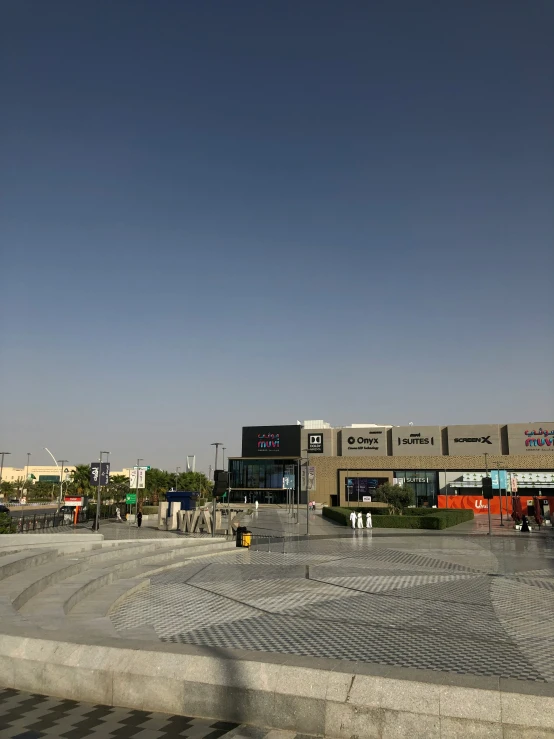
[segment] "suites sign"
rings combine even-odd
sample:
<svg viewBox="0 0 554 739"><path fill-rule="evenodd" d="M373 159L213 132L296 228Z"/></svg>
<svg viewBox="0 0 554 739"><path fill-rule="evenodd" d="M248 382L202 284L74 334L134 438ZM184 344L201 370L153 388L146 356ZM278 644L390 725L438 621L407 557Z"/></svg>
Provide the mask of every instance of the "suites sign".
<svg viewBox="0 0 554 739"><path fill-rule="evenodd" d="M437 456L442 454L441 431L439 426L402 426L392 428L392 450L393 456Z"/></svg>

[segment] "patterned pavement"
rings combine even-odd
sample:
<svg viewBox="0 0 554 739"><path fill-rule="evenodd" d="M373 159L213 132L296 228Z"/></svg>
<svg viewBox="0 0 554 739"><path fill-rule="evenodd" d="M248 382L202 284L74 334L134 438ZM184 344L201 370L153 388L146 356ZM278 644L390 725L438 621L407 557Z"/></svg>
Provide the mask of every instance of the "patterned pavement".
<svg viewBox="0 0 554 739"><path fill-rule="evenodd" d="M348 660L463 674L504 677L539 682L554 682L554 644L548 636L554 632L554 544L553 538L509 537L493 540L451 536L420 538L395 535L377 539L368 531L353 532L349 538L287 542L280 552L255 551L232 553L197 562L152 578L150 587L126 599L111 615L114 626L121 631L151 624L160 641Z"/></svg>
<svg viewBox="0 0 554 739"><path fill-rule="evenodd" d="M20 692L10 689L0 689L0 739L40 739L44 737L63 739L84 739L89 737L99 739L171 739L175 738L198 739L279 739L301 739L301 735L290 732L278 731L238 725L234 723L163 714L83 703Z"/></svg>

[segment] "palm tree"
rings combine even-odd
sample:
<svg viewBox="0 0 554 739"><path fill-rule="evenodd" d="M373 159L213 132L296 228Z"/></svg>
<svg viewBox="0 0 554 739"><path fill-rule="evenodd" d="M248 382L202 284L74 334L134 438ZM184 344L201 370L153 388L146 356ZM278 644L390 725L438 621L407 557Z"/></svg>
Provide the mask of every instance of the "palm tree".
<svg viewBox="0 0 554 739"><path fill-rule="evenodd" d="M77 465L74 471L71 473L72 477L71 486L78 496L82 496L90 493L92 489L90 483L91 465Z"/></svg>

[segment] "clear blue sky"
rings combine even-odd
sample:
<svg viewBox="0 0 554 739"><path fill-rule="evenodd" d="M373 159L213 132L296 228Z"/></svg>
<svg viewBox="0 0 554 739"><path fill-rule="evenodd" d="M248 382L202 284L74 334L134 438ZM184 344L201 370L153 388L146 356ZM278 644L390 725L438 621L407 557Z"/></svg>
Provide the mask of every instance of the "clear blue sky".
<svg viewBox="0 0 554 739"><path fill-rule="evenodd" d="M204 470L212 459L211 441L224 441L229 454L240 454L240 426L321 418L332 422L449 423L545 420L553 416L552 254L554 230L552 0L362 1L279 1L5 0L0 9L1 56L0 177L2 448L12 452L11 462L48 462L43 446L76 463L96 458L99 449L111 450L114 467L128 466L138 455L151 465L175 467L193 452Z"/></svg>

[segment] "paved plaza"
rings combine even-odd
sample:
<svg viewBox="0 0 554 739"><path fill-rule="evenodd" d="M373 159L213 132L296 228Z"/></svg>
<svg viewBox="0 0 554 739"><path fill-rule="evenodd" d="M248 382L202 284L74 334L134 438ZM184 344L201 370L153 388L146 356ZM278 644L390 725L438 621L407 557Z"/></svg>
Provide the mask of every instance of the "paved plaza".
<svg viewBox="0 0 554 739"><path fill-rule="evenodd" d="M190 564L153 577L148 588L127 598L110 616L118 631L148 627L154 639L169 642L350 661L465 675L511 678L538 683L554 683L554 549L552 536L522 535L496 538L448 535L414 536L388 532L386 536L376 536L370 531L341 531L341 538L315 538L311 540L288 540L276 551L233 552Z"/></svg>
<svg viewBox="0 0 554 739"><path fill-rule="evenodd" d="M172 739L177 738L194 739L294 739L298 736L294 732L272 731L221 721L208 720L178 715L172 715L83 703L5 689L0 689L0 739L40 739L44 737L63 739Z"/></svg>

